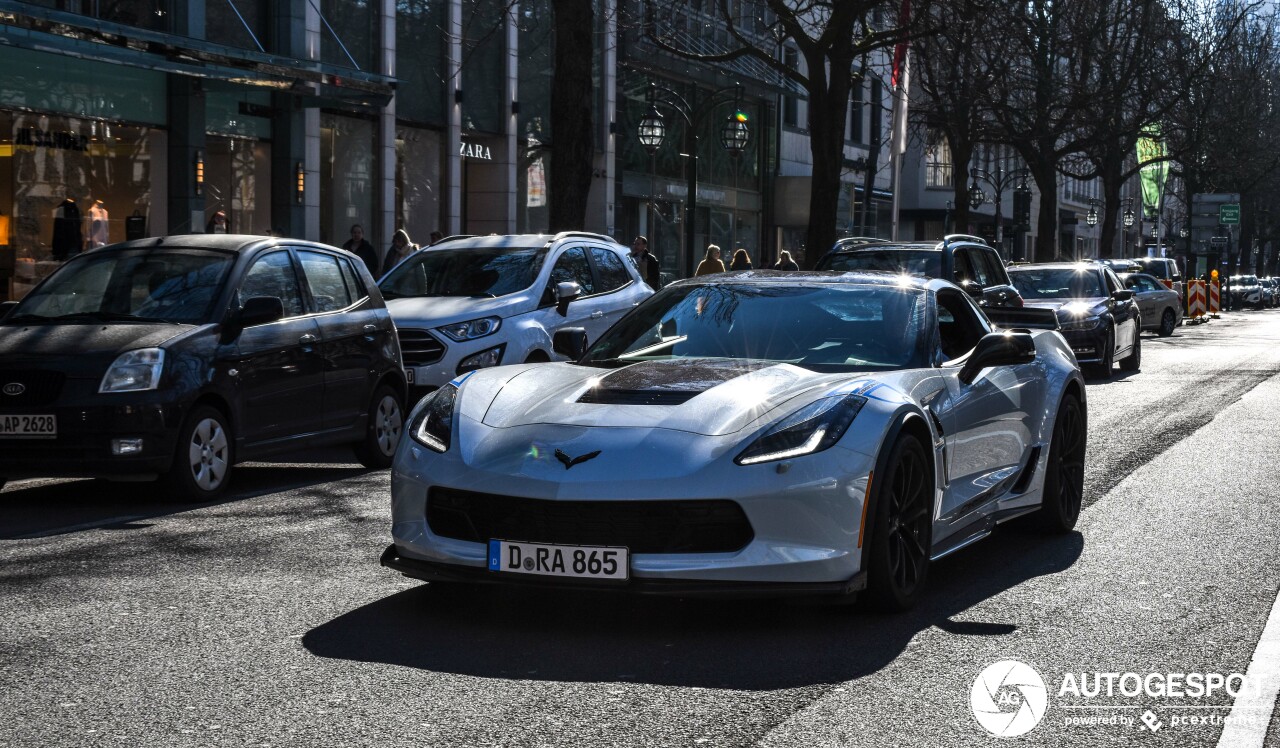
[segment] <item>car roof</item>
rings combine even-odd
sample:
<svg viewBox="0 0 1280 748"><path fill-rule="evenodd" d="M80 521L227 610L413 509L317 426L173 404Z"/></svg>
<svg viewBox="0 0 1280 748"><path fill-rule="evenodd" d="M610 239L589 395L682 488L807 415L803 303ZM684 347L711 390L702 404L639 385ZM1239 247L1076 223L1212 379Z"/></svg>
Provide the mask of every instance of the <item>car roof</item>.
<svg viewBox="0 0 1280 748"><path fill-rule="evenodd" d="M882 251L941 251L943 246L939 243L916 242L906 243L889 243L873 243L853 244L836 247L831 252L836 253L877 252Z"/></svg>
<svg viewBox="0 0 1280 748"><path fill-rule="evenodd" d="M187 234L162 236L123 242L92 250L94 252L134 249L210 249L242 253L263 246L301 246L324 249L333 251L337 249L327 245L302 240L252 235L222 234Z"/></svg>
<svg viewBox="0 0 1280 748"><path fill-rule="evenodd" d="M1047 269L1099 270L1110 269L1107 265L1101 263L1085 262L1050 262L1046 263L1035 263L1019 265L1014 265L1007 268L1007 272Z"/></svg>
<svg viewBox="0 0 1280 748"><path fill-rule="evenodd" d="M586 232L571 231L554 234L521 234L499 235L458 235L447 237L432 245L422 248L426 250L446 248L442 245L453 245L448 248L502 248L541 247L557 241L577 239L586 240L608 245L621 246L617 241L608 236Z"/></svg>
<svg viewBox="0 0 1280 748"><path fill-rule="evenodd" d="M680 286L711 285L726 283L760 285L865 285L920 290L936 290L954 287L951 283L942 280L882 271L784 271L768 269L756 269L713 274L678 280L664 287Z"/></svg>

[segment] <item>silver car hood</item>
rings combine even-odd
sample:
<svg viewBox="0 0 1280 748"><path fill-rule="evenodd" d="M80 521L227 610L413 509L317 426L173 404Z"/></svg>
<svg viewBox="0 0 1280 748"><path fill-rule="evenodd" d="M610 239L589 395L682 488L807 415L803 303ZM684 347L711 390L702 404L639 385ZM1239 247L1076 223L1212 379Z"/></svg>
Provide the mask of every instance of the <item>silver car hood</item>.
<svg viewBox="0 0 1280 748"><path fill-rule="evenodd" d="M463 415L497 429L537 424L631 428L657 428L714 436L731 435L764 419L776 418L770 412L786 404L788 412L838 389L845 390L860 376L851 373L821 374L789 364L709 359L640 362L616 370L557 363L479 371L462 389L460 407Z"/></svg>
<svg viewBox="0 0 1280 748"><path fill-rule="evenodd" d="M504 318L528 311L532 304L528 290L496 298L448 296L394 298L386 301L387 308L394 321L399 325L419 325L432 327L471 320L488 316L496 316Z"/></svg>

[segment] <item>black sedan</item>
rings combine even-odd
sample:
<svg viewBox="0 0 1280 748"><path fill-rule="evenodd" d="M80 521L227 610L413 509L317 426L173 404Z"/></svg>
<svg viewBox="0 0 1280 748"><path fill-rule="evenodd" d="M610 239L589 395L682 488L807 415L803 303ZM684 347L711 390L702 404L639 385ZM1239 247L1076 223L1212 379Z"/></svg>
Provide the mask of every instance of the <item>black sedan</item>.
<svg viewBox="0 0 1280 748"><path fill-rule="evenodd" d="M1141 363L1141 313L1132 290L1126 289L1110 267L1101 263L1047 263L1011 267L1008 274L1027 306L1053 309L1057 313L1061 332L1070 345L1081 365L1089 368L1095 376L1106 378L1111 376L1114 362L1119 361L1122 371L1139 371Z"/></svg>
<svg viewBox="0 0 1280 748"><path fill-rule="evenodd" d="M165 478L172 498L203 502L225 491L235 463L305 447L350 443L364 465L389 467L402 430L405 385L395 329L372 277L351 254L319 244L259 237L196 235L127 242L84 253L59 268L21 301L0 306L0 481L24 477L97 477L133 480Z"/></svg>

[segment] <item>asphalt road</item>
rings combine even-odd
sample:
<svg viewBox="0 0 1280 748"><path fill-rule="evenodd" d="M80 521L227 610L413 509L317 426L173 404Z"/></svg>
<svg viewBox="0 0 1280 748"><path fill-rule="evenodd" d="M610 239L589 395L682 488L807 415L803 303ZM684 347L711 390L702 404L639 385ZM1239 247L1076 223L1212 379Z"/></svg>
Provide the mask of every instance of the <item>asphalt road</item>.
<svg viewBox="0 0 1280 748"><path fill-rule="evenodd" d="M1067 673L1245 673L1280 587L1280 490L1275 479L1280 437L1280 312L1238 313L1165 339L1144 335L1144 370L1088 386L1089 458L1086 507L1075 535L1047 538L1016 524L934 566L928 596L908 615L888 616L811 602L671 600L493 590L439 590L398 576L376 565L389 534L387 474L360 469L338 451L313 464L255 464L240 470L233 496L215 505L176 509L158 502L147 484L26 480L0 492L0 746L594 746L598 745L727 746L1216 745L1222 726L1175 724L1180 716L1223 717L1234 700L1223 692L1199 699L1060 694ZM983 668L1008 658L1028 664L1046 683L1047 707L1036 727L1021 737L997 738L974 721L970 688ZM1080 717L1132 719L1124 725L1067 724ZM1266 744L1280 744L1280 727L1273 723ZM1139 719L1150 711L1156 731Z"/></svg>

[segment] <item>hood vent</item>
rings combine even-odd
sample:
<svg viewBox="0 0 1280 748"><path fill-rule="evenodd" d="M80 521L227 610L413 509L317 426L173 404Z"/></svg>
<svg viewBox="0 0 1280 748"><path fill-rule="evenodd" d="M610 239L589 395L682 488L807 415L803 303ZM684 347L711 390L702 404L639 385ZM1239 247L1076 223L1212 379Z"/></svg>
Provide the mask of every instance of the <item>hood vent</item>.
<svg viewBox="0 0 1280 748"><path fill-rule="evenodd" d="M638 405L676 406L684 403L701 393L697 391L667 390L635 390L598 388L588 389L577 402L588 404Z"/></svg>

